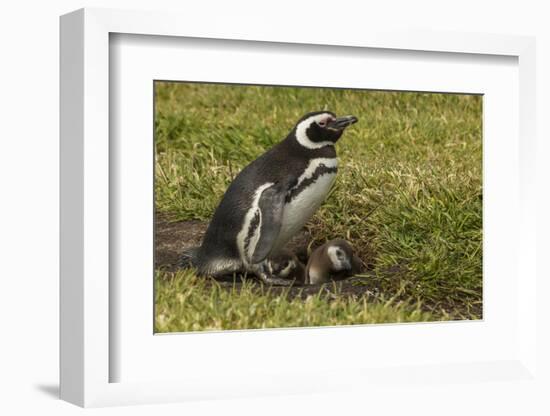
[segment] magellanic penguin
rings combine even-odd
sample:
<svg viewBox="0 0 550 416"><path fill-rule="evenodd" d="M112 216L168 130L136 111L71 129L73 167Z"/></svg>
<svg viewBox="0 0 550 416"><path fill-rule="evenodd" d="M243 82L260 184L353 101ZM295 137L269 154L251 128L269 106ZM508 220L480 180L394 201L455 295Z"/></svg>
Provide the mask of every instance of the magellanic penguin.
<svg viewBox="0 0 550 416"><path fill-rule="evenodd" d="M301 285L304 283L305 273L305 267L294 253L287 249L281 249L276 255L268 257L267 262L267 268L272 277L285 279Z"/></svg>
<svg viewBox="0 0 550 416"><path fill-rule="evenodd" d="M327 282L333 278L342 278L349 277L361 272L362 266L360 259L356 256L350 243L343 239L334 239L315 249L308 261L305 274L305 284L318 284Z"/></svg>
<svg viewBox="0 0 550 416"><path fill-rule="evenodd" d="M288 285L290 281L272 276L266 266L266 259L277 254L317 210L327 195L335 179L338 165L334 145L347 127L358 121L354 116L337 117L333 112L322 111L307 114L300 119L285 139L274 146L244 168L230 184L214 214L205 235L201 246L184 252L182 258L182 265L196 267L201 275L220 276L237 272L252 273L266 283Z"/></svg>

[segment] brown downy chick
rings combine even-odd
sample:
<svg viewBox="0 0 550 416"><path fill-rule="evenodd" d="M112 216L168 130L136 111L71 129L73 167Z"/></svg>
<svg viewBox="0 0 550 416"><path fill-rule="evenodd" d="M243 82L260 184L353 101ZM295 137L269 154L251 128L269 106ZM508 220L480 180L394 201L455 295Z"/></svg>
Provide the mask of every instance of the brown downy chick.
<svg viewBox="0 0 550 416"><path fill-rule="evenodd" d="M305 284L318 284L327 282L333 279L339 279L349 277L361 272L362 267L361 260L356 256L350 243L343 239L334 239L315 249L311 255L307 264L305 275Z"/></svg>

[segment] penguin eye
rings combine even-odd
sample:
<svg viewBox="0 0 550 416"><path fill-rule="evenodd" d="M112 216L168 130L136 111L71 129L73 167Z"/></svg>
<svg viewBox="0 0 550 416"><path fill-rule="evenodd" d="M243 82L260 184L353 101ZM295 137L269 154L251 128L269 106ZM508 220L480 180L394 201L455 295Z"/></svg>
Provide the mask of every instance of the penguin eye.
<svg viewBox="0 0 550 416"><path fill-rule="evenodd" d="M321 120L317 123L319 126L323 128L327 126L329 122L334 121L335 119L335 118L331 116L327 116L327 117Z"/></svg>
<svg viewBox="0 0 550 416"><path fill-rule="evenodd" d="M340 259L344 257L344 253L340 250L339 249L336 253L338 258L340 258Z"/></svg>
<svg viewBox="0 0 550 416"><path fill-rule="evenodd" d="M288 267L290 263L287 259L286 261L283 262L282 267L284 269Z"/></svg>

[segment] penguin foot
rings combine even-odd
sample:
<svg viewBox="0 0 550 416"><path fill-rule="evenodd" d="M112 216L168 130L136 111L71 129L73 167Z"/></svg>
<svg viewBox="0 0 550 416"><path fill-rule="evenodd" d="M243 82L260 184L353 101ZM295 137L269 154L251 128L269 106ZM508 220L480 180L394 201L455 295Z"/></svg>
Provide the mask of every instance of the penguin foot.
<svg viewBox="0 0 550 416"><path fill-rule="evenodd" d="M288 286L292 285L293 281L291 280L280 278L272 275L269 269L267 260L261 263L257 264L252 267L252 271L264 284L284 286Z"/></svg>
<svg viewBox="0 0 550 416"><path fill-rule="evenodd" d="M267 275L268 274L263 273L259 274L258 273L258 278L265 284L284 286L289 286L293 284L294 282L293 280L289 280L276 277Z"/></svg>

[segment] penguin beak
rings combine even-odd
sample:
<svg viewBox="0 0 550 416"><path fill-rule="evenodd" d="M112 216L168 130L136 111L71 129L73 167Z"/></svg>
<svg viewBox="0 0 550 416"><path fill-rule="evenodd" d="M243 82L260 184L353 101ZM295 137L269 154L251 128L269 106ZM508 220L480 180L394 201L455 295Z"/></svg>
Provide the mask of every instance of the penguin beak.
<svg viewBox="0 0 550 416"><path fill-rule="evenodd" d="M349 260L345 259L347 260L344 260L342 266L344 271L348 272L352 270L352 266Z"/></svg>
<svg viewBox="0 0 550 416"><path fill-rule="evenodd" d="M358 121L357 117L356 117L352 115L348 115L348 116L339 117L333 120L327 124L327 127L333 129L337 130L341 130L357 122Z"/></svg>

